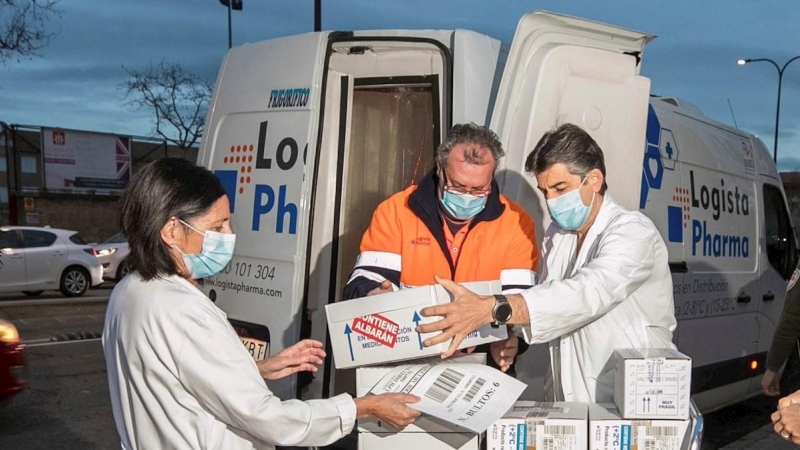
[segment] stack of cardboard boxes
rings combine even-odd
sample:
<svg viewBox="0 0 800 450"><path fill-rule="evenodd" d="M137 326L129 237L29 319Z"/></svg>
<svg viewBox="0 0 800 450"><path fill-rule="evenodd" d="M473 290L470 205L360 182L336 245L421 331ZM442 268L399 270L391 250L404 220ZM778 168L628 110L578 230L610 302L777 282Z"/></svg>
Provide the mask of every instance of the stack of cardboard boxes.
<svg viewBox="0 0 800 450"><path fill-rule="evenodd" d="M440 285L415 288L327 305L326 310L335 366L337 369L356 368L356 396L365 396L398 362L410 362L427 357L437 357L449 347L449 341L429 348L423 345L424 340L438 333L427 335L416 332L417 325L438 320L438 318L425 318L420 315L421 308L450 302L450 296ZM430 417L421 417L412 425L402 430L393 429L374 419L358 420L359 450L423 449L428 450L479 450L479 436L467 430ZM508 338L505 327L493 328L487 325L473 333L460 345L461 349ZM501 293L500 281L463 283L465 287L479 294L488 295ZM482 354L456 358L446 363L485 363L486 355Z"/></svg>
<svg viewBox="0 0 800 450"><path fill-rule="evenodd" d="M681 450L690 439L691 427L690 411L691 377L691 359L673 349L618 349L613 356L616 368L614 398L615 403L593 404L558 402L518 402L503 417L487 430L487 450L549 450L553 449L566 450Z"/></svg>
<svg viewBox="0 0 800 450"><path fill-rule="evenodd" d="M653 449L680 450L690 431L691 359L674 349L617 349L614 355L616 367L614 398L615 404L599 404L590 406L590 450L640 450Z"/></svg>

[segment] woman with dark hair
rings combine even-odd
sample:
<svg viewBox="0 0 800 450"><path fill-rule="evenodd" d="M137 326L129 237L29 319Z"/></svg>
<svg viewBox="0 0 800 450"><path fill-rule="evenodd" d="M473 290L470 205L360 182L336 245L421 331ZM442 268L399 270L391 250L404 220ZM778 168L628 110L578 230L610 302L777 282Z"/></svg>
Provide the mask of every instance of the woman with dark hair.
<svg viewBox="0 0 800 450"><path fill-rule="evenodd" d="M168 158L153 162L133 177L120 202L121 229L129 241L130 253L127 260L132 272L115 287L108 304L102 342L106 361L114 417L123 449L272 449L276 445L324 446L350 433L356 418L374 416L400 428L412 423L419 412L406 405L419 400L411 395L385 394L354 399L345 394L328 399L280 401L269 389L263 379L278 379L300 371L314 371L324 355L320 341L302 341L257 364L243 346L224 314L198 289L195 280L218 273L231 259L236 239L230 227L229 203L221 184L212 173L185 160Z"/></svg>

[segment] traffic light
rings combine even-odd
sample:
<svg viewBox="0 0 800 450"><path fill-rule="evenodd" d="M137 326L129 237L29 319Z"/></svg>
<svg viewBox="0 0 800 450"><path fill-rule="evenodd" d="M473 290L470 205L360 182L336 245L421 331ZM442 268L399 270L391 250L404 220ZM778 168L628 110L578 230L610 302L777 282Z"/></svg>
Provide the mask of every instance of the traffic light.
<svg viewBox="0 0 800 450"><path fill-rule="evenodd" d="M219 1L222 5L226 7L229 7L233 10L241 11L243 8L243 0L219 0Z"/></svg>

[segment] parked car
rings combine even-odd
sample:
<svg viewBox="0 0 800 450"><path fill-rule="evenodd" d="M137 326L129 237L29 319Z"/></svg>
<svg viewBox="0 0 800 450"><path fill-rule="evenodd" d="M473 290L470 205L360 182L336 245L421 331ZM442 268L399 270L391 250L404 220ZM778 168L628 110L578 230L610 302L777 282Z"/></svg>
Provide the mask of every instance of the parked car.
<svg viewBox="0 0 800 450"><path fill-rule="evenodd" d="M30 296L38 295L47 290L59 290L63 295L71 297L84 295L90 287L103 283L103 269L95 254L95 250L84 241L76 231L43 227L0 226L0 292L21 291Z"/></svg>
<svg viewBox="0 0 800 450"><path fill-rule="evenodd" d="M28 369L25 349L18 332L15 326L10 322L0 319L0 400L5 399L23 390L27 386L28 378Z"/></svg>
<svg viewBox="0 0 800 450"><path fill-rule="evenodd" d="M103 275L105 279L118 281L128 273L126 258L129 252L128 244L124 235L120 232L112 236L104 242L93 246L96 252L96 256L101 263L104 270Z"/></svg>

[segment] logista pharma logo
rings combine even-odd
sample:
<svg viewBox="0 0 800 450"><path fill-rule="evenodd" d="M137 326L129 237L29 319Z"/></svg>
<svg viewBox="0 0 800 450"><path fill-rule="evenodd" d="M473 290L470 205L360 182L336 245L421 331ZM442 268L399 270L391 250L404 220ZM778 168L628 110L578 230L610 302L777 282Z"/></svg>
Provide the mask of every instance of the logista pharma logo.
<svg viewBox="0 0 800 450"><path fill-rule="evenodd" d="M257 143L245 141L228 144L222 148L222 154L215 157L216 167L214 172L225 189L229 201L231 214L237 213L240 218L242 214L251 213L251 231L260 232L266 224L269 228L263 231L271 231L277 234L295 235L297 231L298 215L298 205L290 199L290 190L295 198L299 198L299 190L302 186L302 171L305 166L308 144L304 146L302 154L296 140L291 136L279 137L277 147L272 147L277 140L268 134L269 120L258 123ZM288 179L299 181L290 184L272 181ZM240 197L252 189L252 202L247 201L249 196ZM280 172L294 172L288 177Z"/></svg>
<svg viewBox="0 0 800 450"><path fill-rule="evenodd" d="M220 172L229 173L234 173L233 177L238 179L236 185L238 188L234 187L234 194L242 194L246 186L252 182L253 159L254 157L254 146L251 142L237 145L231 145L227 153L223 158L223 169L217 171L218 177ZM233 204L235 201L235 195L232 203L231 212L233 212Z"/></svg>

